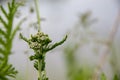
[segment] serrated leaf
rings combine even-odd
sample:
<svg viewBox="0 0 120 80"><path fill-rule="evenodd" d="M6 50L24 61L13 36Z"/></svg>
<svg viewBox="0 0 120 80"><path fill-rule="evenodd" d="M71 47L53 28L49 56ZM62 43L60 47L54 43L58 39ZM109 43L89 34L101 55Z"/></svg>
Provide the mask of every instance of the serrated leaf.
<svg viewBox="0 0 120 80"><path fill-rule="evenodd" d="M0 28L0 35L2 35L2 38L0 38L0 45L5 46L5 48L1 47L0 50L0 54L4 56L0 56L0 80L9 80L8 77L15 77L15 76L17 72L14 67L10 64L9 65L8 60L11 50L12 46L12 42L15 35L18 29L18 27L14 29L13 28L13 22L15 15L16 12L18 8L18 4L15 3L15 0L11 0L13 1L10 3L8 3L8 8L9 10L7 14L7 12L1 5L0 9L1 7L1 12L2 12L6 19L4 19L0 14L0 21L3 26L1 30ZM12 36L12 40L11 38ZM5 30L2 30L3 29Z"/></svg>
<svg viewBox="0 0 120 80"><path fill-rule="evenodd" d="M11 64L8 64L5 62L1 64L4 66L1 66L5 68L2 68L1 73L0 71L0 76L3 76L1 77L0 78L0 79L5 78L7 80L8 80L8 77L16 77L14 76L18 73L17 72L14 67L13 68Z"/></svg>
<svg viewBox="0 0 120 80"><path fill-rule="evenodd" d="M3 7L4 6L0 6L1 10L5 16L7 18L8 18L8 14L7 13Z"/></svg>
<svg viewBox="0 0 120 80"><path fill-rule="evenodd" d="M47 52L53 49L62 44L66 41L67 37L67 34L61 41L54 44L55 45L50 46L46 49L43 51Z"/></svg>
<svg viewBox="0 0 120 80"><path fill-rule="evenodd" d="M38 62L36 61L35 60L34 65L35 69L38 70Z"/></svg>
<svg viewBox="0 0 120 80"><path fill-rule="evenodd" d="M0 47L0 52L1 54L5 54L5 51L1 48Z"/></svg>
<svg viewBox="0 0 120 80"><path fill-rule="evenodd" d="M10 3L8 3L8 7L9 11L11 11L11 7Z"/></svg>
<svg viewBox="0 0 120 80"><path fill-rule="evenodd" d="M11 40L13 40L16 33L20 28L21 24L27 19L25 18L23 18L18 24L14 30L13 31L11 36Z"/></svg>
<svg viewBox="0 0 120 80"><path fill-rule="evenodd" d="M5 30L4 32L1 28L0 31L0 35L6 36Z"/></svg>
<svg viewBox="0 0 120 80"><path fill-rule="evenodd" d="M7 60L6 60L2 61L2 62L0 66L0 72L7 64Z"/></svg>
<svg viewBox="0 0 120 80"><path fill-rule="evenodd" d="M6 42L1 38L0 39L0 45L3 45L5 47L6 46Z"/></svg>
<svg viewBox="0 0 120 80"><path fill-rule="evenodd" d="M0 16L0 20L3 25L7 30L8 26L5 20Z"/></svg>

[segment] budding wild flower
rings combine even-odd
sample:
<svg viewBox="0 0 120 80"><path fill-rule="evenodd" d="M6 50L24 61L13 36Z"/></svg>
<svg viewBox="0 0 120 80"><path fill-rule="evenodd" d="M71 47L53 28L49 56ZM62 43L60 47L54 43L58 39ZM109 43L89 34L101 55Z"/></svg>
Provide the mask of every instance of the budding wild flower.
<svg viewBox="0 0 120 80"><path fill-rule="evenodd" d="M52 41L47 34L46 34L42 32L38 31L37 34L33 35L31 35L30 39L28 39L22 36L24 35L20 34L21 39L22 39L28 43L30 48L34 50L35 54L30 56L30 60L33 61L34 59L35 63L34 61L34 66L36 69L37 71L38 69L39 76L38 80L48 80L47 76L46 78L45 64L45 54L49 51L62 44L66 41L67 37L67 36L61 40L61 41L54 44L50 44Z"/></svg>

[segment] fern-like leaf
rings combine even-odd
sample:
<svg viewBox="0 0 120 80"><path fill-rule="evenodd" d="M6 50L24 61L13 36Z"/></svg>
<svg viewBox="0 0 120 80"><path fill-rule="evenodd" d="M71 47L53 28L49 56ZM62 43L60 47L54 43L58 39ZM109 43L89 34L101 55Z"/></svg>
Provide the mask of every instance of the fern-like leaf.
<svg viewBox="0 0 120 80"><path fill-rule="evenodd" d="M6 42L1 38L0 39L0 45L4 46L5 47L6 46Z"/></svg>
<svg viewBox="0 0 120 80"><path fill-rule="evenodd" d="M20 28L20 27L25 20L27 19L25 18L23 18L17 25L15 29L13 31L11 35L11 40L15 38L14 37L16 33Z"/></svg>
<svg viewBox="0 0 120 80"><path fill-rule="evenodd" d="M5 50L1 48L0 49L0 53L5 54Z"/></svg>
<svg viewBox="0 0 120 80"><path fill-rule="evenodd" d="M8 28L7 23L0 15L0 20L4 27L7 28Z"/></svg>
<svg viewBox="0 0 120 80"><path fill-rule="evenodd" d="M5 60L1 62L0 69L0 80L4 79L7 80L8 80L9 77L15 77L15 74L17 74L17 72L14 67L10 64L8 64L7 60Z"/></svg>
<svg viewBox="0 0 120 80"><path fill-rule="evenodd" d="M0 31L0 35L6 36L5 30L4 32L1 28Z"/></svg>
<svg viewBox="0 0 120 80"><path fill-rule="evenodd" d="M1 13L3 14L6 19L2 18L4 17L0 15L0 21L2 25L2 27L0 27L0 80L10 80L7 78L11 77L15 77L17 72L14 67L10 64L9 65L8 59L9 61L9 55L11 54L12 44L14 37L16 33L19 29L21 24L22 24L23 21L20 21L20 24L19 22L15 29L13 27L13 23L15 15L15 12L16 14L18 7L21 5L17 3L16 4L15 0L11 0L13 1L10 3L8 3L8 10L7 12L3 6L0 6Z"/></svg>
<svg viewBox="0 0 120 80"><path fill-rule="evenodd" d="M8 19L8 15L4 8L2 7L4 6L0 6L1 10L6 18Z"/></svg>

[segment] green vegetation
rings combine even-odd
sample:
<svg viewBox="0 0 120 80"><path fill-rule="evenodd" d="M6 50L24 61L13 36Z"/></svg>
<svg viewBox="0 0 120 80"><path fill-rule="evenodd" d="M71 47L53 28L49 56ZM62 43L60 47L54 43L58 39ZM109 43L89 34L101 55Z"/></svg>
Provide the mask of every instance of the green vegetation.
<svg viewBox="0 0 120 80"><path fill-rule="evenodd" d="M9 63L9 56L13 53L11 52L13 40L17 31L18 31L20 26L22 22L21 20L19 24L18 22L18 25L14 28L13 28L15 13L16 13L18 8L20 5L20 4L15 2L15 0L11 0L13 1L10 3L8 3L8 11L6 10L5 9L1 4L0 9L5 18L3 18L0 14L0 22L2 26L2 28L0 25L0 80L8 80L10 76L11 77L16 77L14 76L18 73L17 72L13 66L13 65Z"/></svg>
<svg viewBox="0 0 120 80"><path fill-rule="evenodd" d="M66 72L67 80L109 80L108 79L105 73L101 71L101 67L104 65L100 65L100 67L98 62L98 66L94 66L94 67L90 65L85 63L85 65L81 63L80 64L77 58L76 60L76 54L80 53L81 47L86 46L86 44L94 43L96 44L105 45L113 48L111 48L112 53L117 53L113 45L106 44L105 42L99 41L101 40L96 41L96 36L97 36L95 32L91 31L91 25L97 20L91 18L91 13L89 12L82 14L79 19L78 23L69 33L68 32L69 36L67 43L64 47L64 57L67 73ZM17 32L20 28L21 25L25 19L26 18L22 19L14 28L14 21L15 15L19 7L19 6L23 5L21 3L17 3L15 0L11 0L13 1L7 4L7 11L1 4L0 7L0 50L0 80L9 80L12 78L16 78L16 75L19 71L16 70L14 66L10 63L9 62L9 58L12 53L13 41ZM26 42L29 46L29 48L33 50L34 52L34 54L29 57L30 61L33 61L34 63L34 67L38 73L38 80L49 80L48 76L45 74L47 73L45 68L46 66L46 61L45 63L46 55L47 53L57 47L63 44L67 39L67 34L62 40L58 41L60 42L52 43L52 41L49 37L49 35L41 31L41 17L39 14L38 0L34 0L35 4L36 13L37 21L36 23L38 31L37 30L36 34L31 34L30 38L28 38L24 37L20 32L20 38ZM112 79L115 80L120 80L120 74L118 70L119 68L117 64L116 63L116 55L114 54L112 54L113 56L111 63L112 63L112 66L115 70L113 72L114 75ZM101 74L95 74L97 77L98 78L93 79L94 75L94 68L97 67L99 73ZM98 50L95 48L93 52L94 53L98 53ZM109 38L113 39L115 35L115 32L114 34ZM112 41L114 40L110 40L110 44L112 44ZM31 9L31 13L32 12L35 10ZM71 37L72 39L69 38Z"/></svg>
<svg viewBox="0 0 120 80"><path fill-rule="evenodd" d="M59 42L55 43L56 44L51 44L52 40L50 39L48 35L40 31L40 19L39 12L38 8L37 1L35 0L36 10L37 17L39 26L37 27L39 27L38 30L37 34L33 35L35 36L31 35L31 37L32 38L28 39L22 36L24 35L20 34L21 39L22 39L28 43L30 48L33 49L35 54L30 56L30 60L33 61L34 59L34 66L38 72L39 75L38 80L48 80L48 77L46 76L45 63L45 57L47 52L50 51L58 46L62 44L66 41L67 37L66 35L65 38Z"/></svg>

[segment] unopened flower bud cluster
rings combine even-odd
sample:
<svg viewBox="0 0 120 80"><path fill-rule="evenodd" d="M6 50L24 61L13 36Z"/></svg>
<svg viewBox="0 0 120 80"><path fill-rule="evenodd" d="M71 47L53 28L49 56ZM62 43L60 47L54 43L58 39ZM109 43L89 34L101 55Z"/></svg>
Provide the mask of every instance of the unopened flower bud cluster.
<svg viewBox="0 0 120 80"><path fill-rule="evenodd" d="M49 35L42 33L44 32L38 32L37 34L33 36L31 34L31 39L29 39L29 44L31 49L38 50L39 48L39 50L44 47L48 45L51 41L48 36Z"/></svg>

